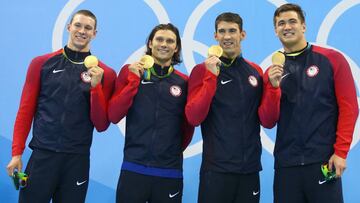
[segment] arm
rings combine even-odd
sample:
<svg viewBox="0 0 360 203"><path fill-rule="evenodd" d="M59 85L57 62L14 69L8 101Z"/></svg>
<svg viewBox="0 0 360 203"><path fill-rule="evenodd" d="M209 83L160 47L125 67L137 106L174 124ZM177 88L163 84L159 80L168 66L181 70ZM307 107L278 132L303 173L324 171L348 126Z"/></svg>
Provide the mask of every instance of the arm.
<svg viewBox="0 0 360 203"><path fill-rule="evenodd" d="M216 91L217 81L217 76L213 73L208 70L205 66L205 64L200 64L195 66L191 73L188 84L188 94L187 103L185 109L187 119L191 125L196 126L200 124L206 117L210 108L211 103Z"/></svg>
<svg viewBox="0 0 360 203"><path fill-rule="evenodd" d="M281 78L282 70L282 66L272 66L268 69L264 76L262 69L257 64L247 61L254 69L256 69L263 81L263 90L262 97L260 105L258 109L258 113L261 125L267 128L271 128L275 126L276 122L278 121L280 109L279 110L280 104L280 98L281 92L279 87ZM271 80L275 80L272 83Z"/></svg>
<svg viewBox="0 0 360 203"><path fill-rule="evenodd" d="M336 139L334 146L335 151L329 161L329 169L331 170L332 165L334 165L336 169L336 173L338 177L342 174L346 167L346 161L347 155L349 151L359 110L354 82L349 65L345 58L338 52L334 52L334 56L329 58L332 64L334 69L334 81L335 93L339 109L337 126Z"/></svg>
<svg viewBox="0 0 360 203"><path fill-rule="evenodd" d="M265 73L263 77L263 92L260 106L258 109L258 113L260 120L261 124L266 128L273 128L276 124L279 118L280 110L280 106L281 90L279 86L274 87L270 81L269 76L269 72L272 67L265 72ZM274 76L270 74L272 78ZM279 81L278 85L281 83Z"/></svg>
<svg viewBox="0 0 360 203"><path fill-rule="evenodd" d="M109 107L108 112L109 120L113 123L117 123L127 114L128 110L132 105L134 96L137 94L139 83L140 85L140 76L129 70L129 65L125 65L121 70L115 84L115 90L113 95L109 102Z"/></svg>
<svg viewBox="0 0 360 203"><path fill-rule="evenodd" d="M186 118L186 116L184 116L184 120L182 128L183 132L182 148L183 150L184 151L190 143L192 139L194 131L194 126L189 123Z"/></svg>
<svg viewBox="0 0 360 203"><path fill-rule="evenodd" d="M40 88L40 73L42 65L45 61L42 57L38 57L33 59L28 69L26 78L21 97L19 109L16 118L14 128L12 147L12 159L7 166L7 171L9 176L11 176L15 168L16 169L21 172L22 168L22 163L21 156L23 153L25 147L25 143L29 133L35 112L37 103L37 99L39 94Z"/></svg>
<svg viewBox="0 0 360 203"><path fill-rule="evenodd" d="M108 102L113 92L116 77L116 73L111 69L104 64L100 63L100 69L102 73L100 78L104 78L102 84L100 79L98 83L94 84L94 87L91 87L90 92L90 102L91 110L90 115L93 123L98 132L106 130L110 123L108 119L107 113L108 107ZM91 68L90 72L91 71L95 71L95 68Z"/></svg>

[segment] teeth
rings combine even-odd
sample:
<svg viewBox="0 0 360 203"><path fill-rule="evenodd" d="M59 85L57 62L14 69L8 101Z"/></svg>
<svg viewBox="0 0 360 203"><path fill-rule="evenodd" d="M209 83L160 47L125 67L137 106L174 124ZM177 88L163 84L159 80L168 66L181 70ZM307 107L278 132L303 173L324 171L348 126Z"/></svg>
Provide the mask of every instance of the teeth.
<svg viewBox="0 0 360 203"><path fill-rule="evenodd" d="M86 39L86 37L84 36L75 36L76 38L81 39Z"/></svg>

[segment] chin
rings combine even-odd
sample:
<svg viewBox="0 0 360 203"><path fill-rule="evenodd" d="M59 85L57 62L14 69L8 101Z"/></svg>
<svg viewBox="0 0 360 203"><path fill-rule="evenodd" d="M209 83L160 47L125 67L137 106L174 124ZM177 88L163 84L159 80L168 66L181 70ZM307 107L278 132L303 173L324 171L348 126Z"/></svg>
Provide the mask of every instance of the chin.
<svg viewBox="0 0 360 203"><path fill-rule="evenodd" d="M160 59L158 60L166 61L170 59L172 59L167 56L160 56L156 58Z"/></svg>
<svg viewBox="0 0 360 203"><path fill-rule="evenodd" d="M285 42L291 43L292 42L296 41L296 38L294 37L289 37L287 38L282 38L282 41Z"/></svg>
<svg viewBox="0 0 360 203"><path fill-rule="evenodd" d="M237 52L235 50L231 49L226 49L228 50L224 49L224 54L228 55L226 56L231 56L235 54Z"/></svg>

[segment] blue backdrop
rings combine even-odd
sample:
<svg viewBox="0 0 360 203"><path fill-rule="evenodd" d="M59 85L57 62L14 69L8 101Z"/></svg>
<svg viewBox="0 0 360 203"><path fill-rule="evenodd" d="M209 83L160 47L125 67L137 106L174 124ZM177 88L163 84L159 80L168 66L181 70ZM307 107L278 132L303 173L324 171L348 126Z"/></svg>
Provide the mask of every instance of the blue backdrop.
<svg viewBox="0 0 360 203"><path fill-rule="evenodd" d="M272 20L273 13L277 6L288 1L276 0L206 0L202 1L198 0L134 0L130 1L108 0L60 0L54 1L32 0L25 1L9 0L1 0L0 15L1 22L0 45L0 58L2 62L0 74L1 81L0 92L0 202L16 202L18 195L4 169L11 158L11 146L13 126L28 65L33 57L56 50L65 44L68 36L65 27L72 12L79 9L91 9L98 18L98 34L92 45L92 53L112 67L118 72L123 64L137 60L143 53L145 40L151 29L158 23L172 22L180 29L183 45L183 62L177 69L188 74L196 63L202 62L209 46L216 43L213 37L215 17L221 12L230 11L239 13L243 17L247 38L242 43L244 57L261 65L264 70L270 63L269 58L274 51L282 47L275 35ZM357 22L360 17L360 0L299 0L291 2L300 4L306 12L307 28L306 36L309 42L335 48L345 54L350 64L356 83L357 93L359 102L360 70L357 64L360 64L360 29ZM92 203L105 202L114 202L117 182L123 155L124 136L123 121L116 125L111 125L105 133L94 133L91 155L90 183L86 202ZM198 176L201 159L202 140L198 127L194 138L189 148L185 151L184 170L184 190L183 203L196 203L198 186ZM359 140L360 125L358 121L351 150L348 157L348 168L343 177L344 196L347 203L359 203L360 199L357 184L360 180L358 174L360 167L359 157L360 153ZM261 203L272 202L273 160L272 152L274 144L274 129L262 131L263 152L262 157L263 170L261 174ZM25 165L29 157L30 150L26 148L23 158Z"/></svg>

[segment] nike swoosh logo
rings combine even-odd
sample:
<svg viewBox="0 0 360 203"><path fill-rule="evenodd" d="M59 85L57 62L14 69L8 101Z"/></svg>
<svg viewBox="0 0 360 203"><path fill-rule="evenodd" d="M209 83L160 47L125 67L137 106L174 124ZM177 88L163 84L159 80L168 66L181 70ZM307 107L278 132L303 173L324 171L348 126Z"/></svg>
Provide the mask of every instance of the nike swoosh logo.
<svg viewBox="0 0 360 203"><path fill-rule="evenodd" d="M326 180L322 181L319 180L318 182L319 184L320 185L326 182Z"/></svg>
<svg viewBox="0 0 360 203"><path fill-rule="evenodd" d="M225 81L221 80L221 84L223 85L228 83L232 81L233 80L229 80Z"/></svg>
<svg viewBox="0 0 360 203"><path fill-rule="evenodd" d="M152 84L154 82L142 80L141 83L142 84Z"/></svg>
<svg viewBox="0 0 360 203"><path fill-rule="evenodd" d="M65 69L55 70L54 68L53 72L54 74L60 72L65 71Z"/></svg>
<svg viewBox="0 0 360 203"><path fill-rule="evenodd" d="M77 181L76 184L78 186L79 186L85 183L87 180L81 182Z"/></svg>
<svg viewBox="0 0 360 203"><path fill-rule="evenodd" d="M281 75L281 79L283 79L291 73L288 73L282 76Z"/></svg>
<svg viewBox="0 0 360 203"><path fill-rule="evenodd" d="M255 192L254 190L253 192L253 196L255 196L259 194L259 191Z"/></svg>
<svg viewBox="0 0 360 203"><path fill-rule="evenodd" d="M179 194L179 191L173 194L169 193L169 198L172 198Z"/></svg>

